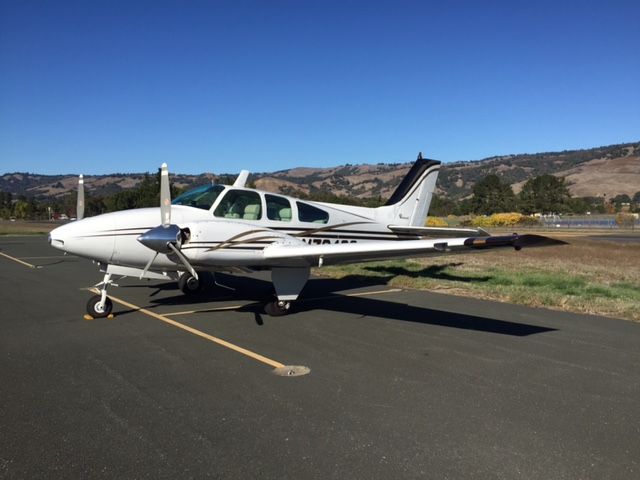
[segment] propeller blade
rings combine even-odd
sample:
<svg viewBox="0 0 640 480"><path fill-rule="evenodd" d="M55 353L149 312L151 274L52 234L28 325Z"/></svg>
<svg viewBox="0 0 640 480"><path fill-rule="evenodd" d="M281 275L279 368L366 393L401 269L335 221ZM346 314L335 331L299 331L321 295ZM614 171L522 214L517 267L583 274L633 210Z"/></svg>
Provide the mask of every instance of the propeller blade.
<svg viewBox="0 0 640 480"><path fill-rule="evenodd" d="M143 270L139 278L142 279L143 279L147 272L150 267L155 260L159 253L160 252L156 252L154 255L146 265Z"/></svg>
<svg viewBox="0 0 640 480"><path fill-rule="evenodd" d="M81 174L78 181L78 190L77 203L76 216L77 220L82 220L84 216L85 201L84 194L84 184L83 175Z"/></svg>
<svg viewBox="0 0 640 480"><path fill-rule="evenodd" d="M183 264L196 280L198 279L198 276L195 270L190 264L187 259L182 252L171 243L170 244L169 242L168 247L173 250L173 251Z"/></svg>
<svg viewBox="0 0 640 480"><path fill-rule="evenodd" d="M167 164L163 163L161 167L160 190L160 194L161 222L162 226L167 227L171 224L171 199L169 183L168 170Z"/></svg>

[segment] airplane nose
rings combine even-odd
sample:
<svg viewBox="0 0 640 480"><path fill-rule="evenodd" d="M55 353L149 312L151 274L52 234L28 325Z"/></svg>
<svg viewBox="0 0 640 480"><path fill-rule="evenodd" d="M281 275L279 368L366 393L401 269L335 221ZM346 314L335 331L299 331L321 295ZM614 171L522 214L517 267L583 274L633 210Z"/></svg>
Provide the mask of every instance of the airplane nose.
<svg viewBox="0 0 640 480"><path fill-rule="evenodd" d="M65 250L64 246L65 242L64 226L61 226L51 231L48 236L48 240L49 244L53 247L61 250Z"/></svg>

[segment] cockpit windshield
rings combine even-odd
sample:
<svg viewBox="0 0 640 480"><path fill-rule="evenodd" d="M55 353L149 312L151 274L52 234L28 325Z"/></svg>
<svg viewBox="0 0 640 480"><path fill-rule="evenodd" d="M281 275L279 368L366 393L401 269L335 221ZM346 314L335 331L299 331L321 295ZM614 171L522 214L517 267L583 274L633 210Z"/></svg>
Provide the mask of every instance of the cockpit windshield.
<svg viewBox="0 0 640 480"><path fill-rule="evenodd" d="M219 195L226 187L219 185L206 185L184 193L177 197L172 202L173 205L184 205L202 209L209 210Z"/></svg>

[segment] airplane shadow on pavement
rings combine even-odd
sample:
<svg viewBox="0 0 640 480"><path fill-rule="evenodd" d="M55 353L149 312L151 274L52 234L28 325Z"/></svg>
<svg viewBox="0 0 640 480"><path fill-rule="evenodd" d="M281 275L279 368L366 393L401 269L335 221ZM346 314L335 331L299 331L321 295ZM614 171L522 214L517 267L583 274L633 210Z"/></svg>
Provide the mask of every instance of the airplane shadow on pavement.
<svg viewBox="0 0 640 480"><path fill-rule="evenodd" d="M375 286L386 286L387 277L371 277L349 276L341 279L313 278L306 285L299 300L293 304L291 314L321 309L363 316L368 316L393 320L417 323L521 337L553 331L557 329L541 326L514 322L493 318L421 307L370 296L351 296L343 291ZM262 312L262 302L271 298L273 294L273 287L267 276L263 278L236 275L216 274L216 281L225 287L217 286L203 294L187 296L178 291L175 282L150 285L131 285L124 288L143 288L153 289L149 307L152 309L179 305L190 306L218 301L251 301L235 311L253 313L257 324L261 325L270 318ZM157 297L152 294L169 290L177 291L176 295L165 297Z"/></svg>

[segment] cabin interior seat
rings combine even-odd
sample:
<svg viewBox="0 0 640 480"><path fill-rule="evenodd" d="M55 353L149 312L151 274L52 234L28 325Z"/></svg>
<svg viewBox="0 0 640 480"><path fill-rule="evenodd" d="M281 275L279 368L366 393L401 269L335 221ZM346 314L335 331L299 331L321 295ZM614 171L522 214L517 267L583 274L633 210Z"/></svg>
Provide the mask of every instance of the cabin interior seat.
<svg viewBox="0 0 640 480"><path fill-rule="evenodd" d="M261 206L258 204L250 204L245 206L244 210L243 219L252 220L256 220L259 218L260 214Z"/></svg>
<svg viewBox="0 0 640 480"><path fill-rule="evenodd" d="M279 210L279 219L282 221L291 221L292 215L292 213L291 208L283 208Z"/></svg>

